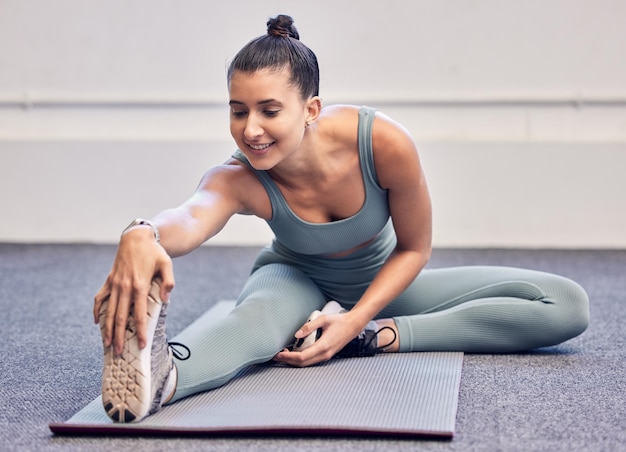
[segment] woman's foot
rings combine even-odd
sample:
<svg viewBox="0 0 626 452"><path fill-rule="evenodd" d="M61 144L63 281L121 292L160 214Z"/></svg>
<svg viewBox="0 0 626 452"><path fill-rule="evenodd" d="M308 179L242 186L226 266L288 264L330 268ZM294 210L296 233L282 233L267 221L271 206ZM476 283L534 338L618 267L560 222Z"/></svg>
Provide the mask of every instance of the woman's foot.
<svg viewBox="0 0 626 452"><path fill-rule="evenodd" d="M336 358L362 357L373 356L379 353L392 351L391 347L396 343L397 333L394 327L389 325L379 326L378 321L372 320L367 325L363 331L334 356Z"/></svg>
<svg viewBox="0 0 626 452"><path fill-rule="evenodd" d="M393 352L398 350L397 335L397 330L395 323L392 319L371 320L363 331L334 356L336 358L359 357L370 356L383 352ZM318 330L305 337L298 340L292 349L295 351L302 351L314 344L320 338L322 333L321 329ZM313 320L321 315L347 312L335 301L329 301L321 311L314 311L307 321Z"/></svg>
<svg viewBox="0 0 626 452"><path fill-rule="evenodd" d="M112 346L104 348L104 366L102 380L102 403L107 414L113 421L122 423L136 422L159 410L164 403L172 397L176 386L177 371L173 361L172 351L167 343L165 324L167 304L162 302L159 295L160 290L159 281L154 280L150 289L147 306L148 322L148 338L146 347L139 349L134 319L130 316L127 323L124 349L120 355L115 355ZM103 303L100 313L100 328L104 332L104 321L108 304L108 300Z"/></svg>

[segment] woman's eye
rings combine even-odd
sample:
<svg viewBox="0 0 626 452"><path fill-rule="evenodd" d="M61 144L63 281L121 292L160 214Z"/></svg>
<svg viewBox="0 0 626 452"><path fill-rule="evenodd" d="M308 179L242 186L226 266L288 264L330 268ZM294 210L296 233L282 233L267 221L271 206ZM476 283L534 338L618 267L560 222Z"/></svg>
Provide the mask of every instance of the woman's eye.
<svg viewBox="0 0 626 452"><path fill-rule="evenodd" d="M240 117L245 116L246 112L244 111L233 111L231 112L232 116L236 117Z"/></svg>
<svg viewBox="0 0 626 452"><path fill-rule="evenodd" d="M279 114L280 110L267 110L264 112L266 116L271 117L277 116Z"/></svg>

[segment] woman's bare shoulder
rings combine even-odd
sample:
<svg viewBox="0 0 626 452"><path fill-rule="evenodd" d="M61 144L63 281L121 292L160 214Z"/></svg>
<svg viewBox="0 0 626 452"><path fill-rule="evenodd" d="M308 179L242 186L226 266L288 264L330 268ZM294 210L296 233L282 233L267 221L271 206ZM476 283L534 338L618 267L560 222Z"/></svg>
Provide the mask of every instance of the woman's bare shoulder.
<svg viewBox="0 0 626 452"><path fill-rule="evenodd" d="M342 104L340 105L333 105L324 107L318 120L320 130L324 135L336 140L343 142L356 142L356 134L358 127L358 120L359 106Z"/></svg>
<svg viewBox="0 0 626 452"><path fill-rule="evenodd" d="M381 186L387 188L396 185L407 178L416 180L421 178L421 165L416 144L410 132L403 125L386 115L378 112L372 130L372 144L375 164Z"/></svg>
<svg viewBox="0 0 626 452"><path fill-rule="evenodd" d="M326 106L323 108L319 119L322 121L329 121L334 123L338 122L347 121L358 121L358 114L360 107L355 105L341 104Z"/></svg>
<svg viewBox="0 0 626 452"><path fill-rule="evenodd" d="M381 153L398 151L399 152L414 152L414 145L412 137L405 127L381 111L376 111L372 131L372 135L375 152ZM347 140L356 142L359 122L359 112L362 107L354 105L333 105L324 108L320 120L320 126L327 136L331 136L337 140L345 141Z"/></svg>

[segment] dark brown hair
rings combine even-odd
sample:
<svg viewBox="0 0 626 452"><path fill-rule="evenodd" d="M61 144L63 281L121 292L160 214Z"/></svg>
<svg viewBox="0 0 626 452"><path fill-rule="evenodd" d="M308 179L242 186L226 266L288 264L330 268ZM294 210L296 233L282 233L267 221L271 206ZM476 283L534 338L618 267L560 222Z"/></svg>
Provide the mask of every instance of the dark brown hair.
<svg viewBox="0 0 626 452"><path fill-rule="evenodd" d="M286 15L279 15L267 21L267 34L258 37L250 41L239 51L230 64L227 74L227 79L230 80L235 71L239 71L251 73L263 69L267 69L279 71L285 68L289 68L291 75L290 80L292 84L298 88L303 99L319 95L319 67L315 53L299 40L299 35L291 17Z"/></svg>

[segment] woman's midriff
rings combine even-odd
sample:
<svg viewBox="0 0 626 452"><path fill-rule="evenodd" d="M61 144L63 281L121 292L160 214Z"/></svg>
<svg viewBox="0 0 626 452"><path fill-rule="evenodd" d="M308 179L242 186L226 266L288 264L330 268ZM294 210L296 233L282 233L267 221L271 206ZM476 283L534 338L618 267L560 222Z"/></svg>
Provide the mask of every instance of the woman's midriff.
<svg viewBox="0 0 626 452"><path fill-rule="evenodd" d="M365 247L373 242L378 236L378 233L377 235L366 241L348 250L336 253L333 253L325 255L325 257L332 258L340 258L345 257Z"/></svg>

